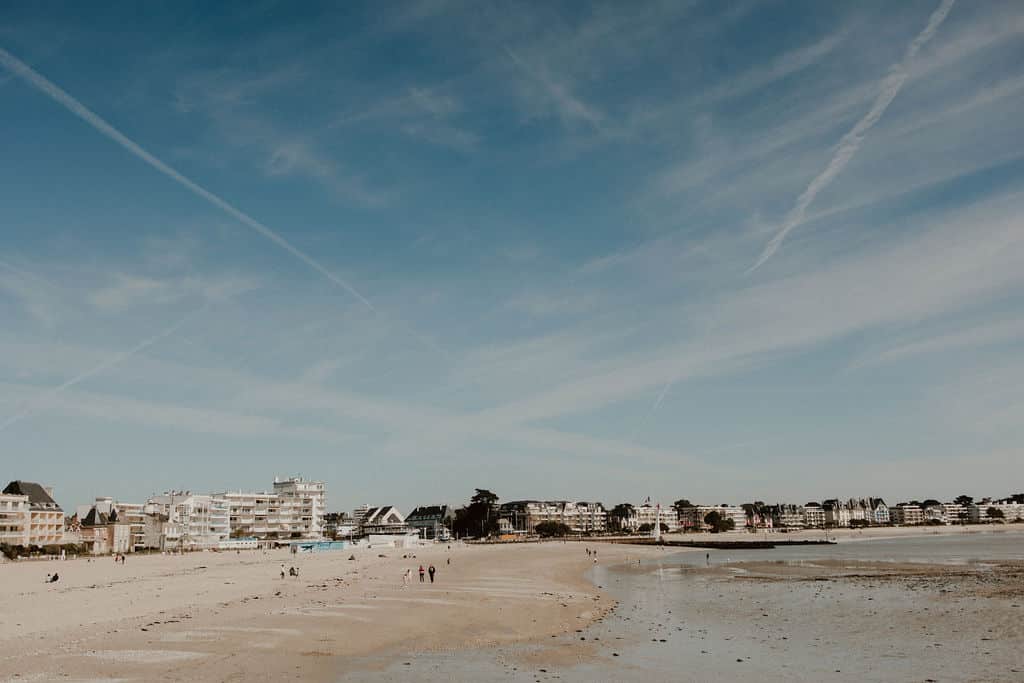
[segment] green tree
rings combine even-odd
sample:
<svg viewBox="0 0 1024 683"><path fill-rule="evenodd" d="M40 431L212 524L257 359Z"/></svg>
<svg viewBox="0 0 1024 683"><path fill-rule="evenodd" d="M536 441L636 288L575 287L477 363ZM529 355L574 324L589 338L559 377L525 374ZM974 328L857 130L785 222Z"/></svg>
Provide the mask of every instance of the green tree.
<svg viewBox="0 0 1024 683"><path fill-rule="evenodd" d="M654 527L653 523L643 523L638 527L637 532L643 534L650 533L653 531ZM668 533L669 529L668 525L664 523L660 523L660 526L662 533Z"/></svg>
<svg viewBox="0 0 1024 683"><path fill-rule="evenodd" d="M572 531L569 526L563 523L555 521L545 521L536 525L535 532L540 536L544 538L559 537L563 537L569 535Z"/></svg>
<svg viewBox="0 0 1024 683"><path fill-rule="evenodd" d="M610 519L614 527L620 530L622 529L625 521L632 517L634 510L634 506L629 503L619 503L613 507L609 514Z"/></svg>
<svg viewBox="0 0 1024 683"><path fill-rule="evenodd" d="M973 497L966 495L960 495L955 498L954 502L959 505L966 506L973 504Z"/></svg>
<svg viewBox="0 0 1024 683"><path fill-rule="evenodd" d="M453 531L460 536L485 537L498 531L498 518L496 511L498 496L489 490L477 488L468 505L456 511L453 523Z"/></svg>
<svg viewBox="0 0 1024 683"><path fill-rule="evenodd" d="M688 499L682 498L673 503L672 507L676 511L677 515L681 515L684 509L694 507L692 503Z"/></svg>
<svg viewBox="0 0 1024 683"><path fill-rule="evenodd" d="M1005 519L1005 514L1001 509L994 507L989 507L987 510L987 516L991 519Z"/></svg>
<svg viewBox="0 0 1024 683"><path fill-rule="evenodd" d="M723 515L717 511L713 510L705 516L704 521L711 529L712 533L716 533L734 530L735 524L733 519Z"/></svg>

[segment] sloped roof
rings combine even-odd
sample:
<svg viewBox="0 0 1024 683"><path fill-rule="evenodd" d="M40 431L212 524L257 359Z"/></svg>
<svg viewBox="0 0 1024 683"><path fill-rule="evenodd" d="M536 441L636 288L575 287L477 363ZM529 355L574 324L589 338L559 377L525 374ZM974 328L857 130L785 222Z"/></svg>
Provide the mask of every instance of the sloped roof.
<svg viewBox="0 0 1024 683"><path fill-rule="evenodd" d="M444 518L448 513L449 505L432 505L430 506L420 506L414 509L406 519L409 520L425 518L425 519L438 518Z"/></svg>
<svg viewBox="0 0 1024 683"><path fill-rule="evenodd" d="M118 523L118 515L116 510L111 510L110 514L99 512L94 505L80 523L84 526L101 526Z"/></svg>
<svg viewBox="0 0 1024 683"><path fill-rule="evenodd" d="M60 506L51 497L42 486L37 483L17 480L10 482L2 493L29 496L30 509L38 509L61 510Z"/></svg>

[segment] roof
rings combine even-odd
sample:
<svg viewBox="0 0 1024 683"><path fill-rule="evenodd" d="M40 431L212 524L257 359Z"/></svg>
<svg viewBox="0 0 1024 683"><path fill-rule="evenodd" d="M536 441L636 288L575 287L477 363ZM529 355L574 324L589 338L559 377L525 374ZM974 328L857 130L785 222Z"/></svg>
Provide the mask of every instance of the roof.
<svg viewBox="0 0 1024 683"><path fill-rule="evenodd" d="M81 521L82 526L101 526L118 523L118 515L116 510L111 510L110 514L98 512L94 505Z"/></svg>
<svg viewBox="0 0 1024 683"><path fill-rule="evenodd" d="M37 483L17 480L10 482L2 493L29 496L30 509L38 509L61 510L60 506L56 503L43 487Z"/></svg>
<svg viewBox="0 0 1024 683"><path fill-rule="evenodd" d="M420 506L414 509L406 519L409 520L424 518L442 518L448 515L449 509L449 505L433 505L429 506Z"/></svg>

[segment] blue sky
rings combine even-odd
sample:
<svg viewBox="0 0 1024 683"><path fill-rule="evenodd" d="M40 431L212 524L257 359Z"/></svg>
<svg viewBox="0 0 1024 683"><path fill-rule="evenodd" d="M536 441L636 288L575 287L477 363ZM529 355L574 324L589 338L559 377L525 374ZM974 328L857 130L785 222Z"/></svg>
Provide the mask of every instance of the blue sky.
<svg viewBox="0 0 1024 683"><path fill-rule="evenodd" d="M361 503L460 501L477 485L517 497L726 502L877 495L889 498L1005 494L1021 488L1024 461L1024 10L1015 2L791 3L772 2L498 3L429 0L381 4L169 3L165 6L2 3L0 51L0 448L3 476L51 483L67 506L104 494L135 501L166 489L264 488L277 473L326 479L332 509Z"/></svg>

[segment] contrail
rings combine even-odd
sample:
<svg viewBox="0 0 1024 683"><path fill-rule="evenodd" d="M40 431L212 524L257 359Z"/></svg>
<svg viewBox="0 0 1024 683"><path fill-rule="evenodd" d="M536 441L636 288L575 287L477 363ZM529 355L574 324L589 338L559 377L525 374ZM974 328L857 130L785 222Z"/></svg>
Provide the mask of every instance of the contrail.
<svg viewBox="0 0 1024 683"><path fill-rule="evenodd" d="M208 308L209 302L198 309L183 317L173 324L155 335L139 343L133 347L110 357L92 368L81 373L48 391L36 400L30 402L21 410L0 423L0 431L32 415L49 402L68 389L122 362L171 335L194 317Z"/></svg>
<svg viewBox="0 0 1024 683"><path fill-rule="evenodd" d="M747 272L753 272L768 260L778 249L790 231L804 222L808 208L818 193L830 184L856 154L866 135L879 120L899 92L908 76L907 66L925 44L931 39L953 7L955 0L942 0L941 4L931 15L926 26L908 46L902 60L891 67L888 74L881 82L881 89L869 111L853 128L844 135L826 169L815 177L799 197L778 231L769 242L755 263Z"/></svg>
<svg viewBox="0 0 1024 683"><path fill-rule="evenodd" d="M116 129L72 96L4 49L0 47L0 63L12 73L59 104L141 160L201 198L228 214L304 263L353 296L369 309L376 312L375 308L360 292L303 251L293 245L278 233L191 180L150 153Z"/></svg>

